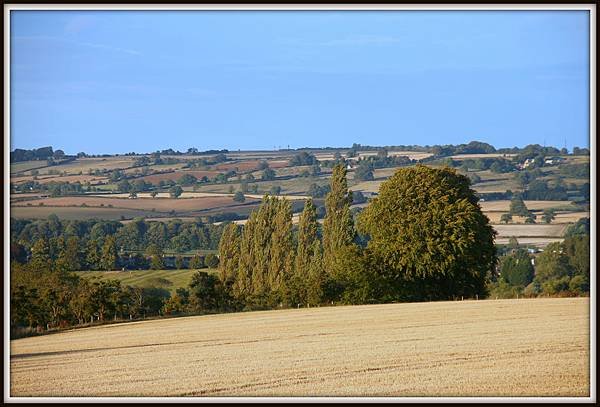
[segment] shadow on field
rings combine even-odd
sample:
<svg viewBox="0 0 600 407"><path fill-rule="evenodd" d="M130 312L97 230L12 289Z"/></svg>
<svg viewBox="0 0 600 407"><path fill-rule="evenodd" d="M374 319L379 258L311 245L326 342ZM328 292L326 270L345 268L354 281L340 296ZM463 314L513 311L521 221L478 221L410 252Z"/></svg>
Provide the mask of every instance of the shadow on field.
<svg viewBox="0 0 600 407"><path fill-rule="evenodd" d="M213 342L213 344L204 345L205 347L243 344L261 342L284 340L299 338L335 335L334 333L318 333L316 334L308 334L298 335L287 338L275 337L277 338L259 338L254 340L238 341L232 341L226 342L222 339L184 341L157 343L111 347L89 348L71 350L28 353L19 354L15 355L11 355L11 360L15 360L47 356L52 356L82 353L128 349L151 347L166 346L190 344L208 343Z"/></svg>

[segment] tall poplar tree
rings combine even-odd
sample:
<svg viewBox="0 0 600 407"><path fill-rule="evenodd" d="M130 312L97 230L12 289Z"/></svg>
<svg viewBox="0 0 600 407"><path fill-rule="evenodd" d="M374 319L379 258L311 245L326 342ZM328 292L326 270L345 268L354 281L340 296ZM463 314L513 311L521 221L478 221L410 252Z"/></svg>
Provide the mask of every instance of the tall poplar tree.
<svg viewBox="0 0 600 407"><path fill-rule="evenodd" d="M285 199L280 199L274 198L273 228L270 240L270 253L267 282L268 300L269 305L274 306L280 303L290 305L290 281L293 273L294 259L294 246L292 230L292 211L290 202Z"/></svg>
<svg viewBox="0 0 600 407"><path fill-rule="evenodd" d="M352 202L352 193L347 188L346 169L343 164L339 164L334 167L330 183L331 191L327 196L325 202L326 215L324 220L323 229L323 263L327 278L330 282L336 279L336 274L343 272L338 261L353 244L355 233L352 215L350 211L350 206Z"/></svg>
<svg viewBox="0 0 600 407"><path fill-rule="evenodd" d="M220 240L218 249L219 253L219 277L221 281L228 290L230 290L235 281L240 259L240 251L241 237L239 227L234 223L229 223L224 229Z"/></svg>
<svg viewBox="0 0 600 407"><path fill-rule="evenodd" d="M299 219L298 230L298 242L293 281L294 301L305 304L306 303L316 304L321 302L323 277L322 252L321 243L318 236L318 227L316 209L311 198L306 203Z"/></svg>

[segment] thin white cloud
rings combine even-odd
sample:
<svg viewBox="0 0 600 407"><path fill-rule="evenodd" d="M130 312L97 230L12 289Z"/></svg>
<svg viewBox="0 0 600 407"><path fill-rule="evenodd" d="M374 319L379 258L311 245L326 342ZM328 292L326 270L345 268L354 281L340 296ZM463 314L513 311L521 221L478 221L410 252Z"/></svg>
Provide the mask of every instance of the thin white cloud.
<svg viewBox="0 0 600 407"><path fill-rule="evenodd" d="M66 43L71 44L78 46L92 48L103 49L109 51L129 54L139 56L143 54L136 50L112 46L104 44L85 42L77 41L58 37L46 36L19 36L11 38L14 40L21 41L25 40L26 41L50 41Z"/></svg>

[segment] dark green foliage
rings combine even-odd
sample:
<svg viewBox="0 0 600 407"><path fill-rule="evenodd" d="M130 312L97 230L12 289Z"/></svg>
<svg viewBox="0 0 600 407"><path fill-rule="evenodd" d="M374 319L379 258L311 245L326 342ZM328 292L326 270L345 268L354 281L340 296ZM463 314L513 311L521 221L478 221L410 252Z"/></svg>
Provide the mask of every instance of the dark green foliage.
<svg viewBox="0 0 600 407"><path fill-rule="evenodd" d="M330 191L330 186L328 185L323 185L321 186L315 183L314 183L310 185L307 193L313 198L321 198L326 196Z"/></svg>
<svg viewBox="0 0 600 407"><path fill-rule="evenodd" d="M567 200L568 196L566 188L562 185L557 185L551 188L546 181L539 180L535 180L530 183L527 189L523 194L523 198L529 200Z"/></svg>
<svg viewBox="0 0 600 407"><path fill-rule="evenodd" d="M189 186L194 184L197 182L197 178L194 176L190 174L185 174L181 176L177 182L179 185L184 186Z"/></svg>
<svg viewBox="0 0 600 407"><path fill-rule="evenodd" d="M469 186L469 180L452 169L446 168L440 170L418 165L412 168L400 169L388 180L381 185L379 194L363 212L359 219L360 231L370 236L368 247L381 265L384 280L399 288L398 298L448 299L458 295L472 296L485 294L485 278L496 263L494 240L495 233L480 209L477 198Z"/></svg>
<svg viewBox="0 0 600 407"><path fill-rule="evenodd" d="M570 279L574 274L574 268L571 263L566 250L562 243L557 242L547 245L543 253L536 258L535 273L535 281L539 283L544 293L555 294L568 289Z"/></svg>
<svg viewBox="0 0 600 407"><path fill-rule="evenodd" d="M172 198L177 198L183 193L183 189L178 185L174 185L176 186L173 186L169 189L169 193Z"/></svg>
<svg viewBox="0 0 600 407"><path fill-rule="evenodd" d="M464 171L473 170L481 171L486 170L490 170L495 173L506 173L514 171L516 168L514 164L510 161L506 159L502 158L479 158L474 160L472 159L468 159L462 160L461 167Z"/></svg>
<svg viewBox="0 0 600 407"><path fill-rule="evenodd" d="M582 275L589 279L590 271L590 235L579 235L577 236L566 237L562 244L570 265L573 269L573 274L578 275Z"/></svg>
<svg viewBox="0 0 600 407"><path fill-rule="evenodd" d="M219 258L215 255L211 253L207 255L206 254L205 261L204 259L205 265L209 268L217 268L219 264Z"/></svg>
<svg viewBox="0 0 600 407"><path fill-rule="evenodd" d="M225 308L228 301L228 298L225 290L218 278L214 275L206 272L198 271L193 276L189 287L190 305L195 312L204 312L220 310Z"/></svg>
<svg viewBox="0 0 600 407"><path fill-rule="evenodd" d="M361 191L353 191L352 196L352 203L355 204L361 204L367 202L367 199Z"/></svg>
<svg viewBox="0 0 600 407"><path fill-rule="evenodd" d="M152 244L146 249L146 255L150 257L150 268L153 270L161 270L165 268L163 257L164 255L162 249L158 245Z"/></svg>
<svg viewBox="0 0 600 407"><path fill-rule="evenodd" d="M108 271L117 269L118 254L115 240L113 236L106 237L106 239L102 249L100 260L100 269Z"/></svg>
<svg viewBox="0 0 600 407"><path fill-rule="evenodd" d="M36 160L46 160L54 155L53 149L50 145L49 147L40 147L42 148L28 150L24 149L16 149L10 153L10 163L14 162Z"/></svg>
<svg viewBox="0 0 600 407"><path fill-rule="evenodd" d="M189 265L189 269L197 269L204 268L205 266L203 258L200 256L196 255L190 260Z"/></svg>
<svg viewBox="0 0 600 407"><path fill-rule="evenodd" d="M254 308L272 307L280 303L288 304L290 300L290 290L289 281L291 277L293 265L292 215L291 206L287 200L273 197L265 196L259 208L251 213L249 218L244 226L241 238L239 264L232 288L233 297L239 302Z"/></svg>
<svg viewBox="0 0 600 407"><path fill-rule="evenodd" d="M126 193L131 191L131 185L128 180L121 180L117 185L118 190L122 192Z"/></svg>
<svg viewBox="0 0 600 407"><path fill-rule="evenodd" d="M560 174L568 177L590 179L590 165L587 163L582 163L580 164L565 164L559 166L559 170Z"/></svg>
<svg viewBox="0 0 600 407"><path fill-rule="evenodd" d="M325 202L326 214L323 225L323 258L325 271L329 278L335 278L335 274L342 271L338 262L341 256L340 251L349 246L353 245L356 232L355 233L353 218L350 210L350 206L352 202L352 192L348 190L346 175L347 171L343 165L340 164L334 167L330 183L330 191L326 198Z"/></svg>
<svg viewBox="0 0 600 407"><path fill-rule="evenodd" d="M527 217L530 213L523 200L520 196L515 196L511 201L510 206L509 213L514 216L522 216Z"/></svg>
<svg viewBox="0 0 600 407"><path fill-rule="evenodd" d="M524 287L532 282L534 275L534 268L531 261L532 259L525 250L521 249L513 253L502 257L500 265L500 276L503 281L512 286L519 286Z"/></svg>
<svg viewBox="0 0 600 407"><path fill-rule="evenodd" d="M235 202L239 202L241 203L245 202L245 197L243 193L244 192L238 191L234 193L233 199Z"/></svg>
<svg viewBox="0 0 600 407"><path fill-rule="evenodd" d="M292 304L318 304L322 302L323 296L323 287L325 279L322 261L322 248L318 233L318 227L316 209L312 200L308 200L299 218L297 246L293 277L290 283L292 293L291 298Z"/></svg>
<svg viewBox="0 0 600 407"><path fill-rule="evenodd" d="M537 178L543 175L540 169L534 169L532 170L527 170L518 172L514 174L514 179L522 188L526 187L529 183L533 181Z"/></svg>
<svg viewBox="0 0 600 407"><path fill-rule="evenodd" d="M503 223L508 224L508 222L512 221L512 215L510 213L506 213L501 215L500 222Z"/></svg>
<svg viewBox="0 0 600 407"><path fill-rule="evenodd" d="M555 219L555 211L552 209L547 209L543 211L542 219L544 223L549 224Z"/></svg>
<svg viewBox="0 0 600 407"><path fill-rule="evenodd" d="M367 181L374 180L373 171L373 166L370 164L365 162L365 163L361 162L358 166L355 171L355 178L362 181Z"/></svg>
<svg viewBox="0 0 600 407"><path fill-rule="evenodd" d="M590 235L590 218L581 218L574 224L569 227L565 233L565 237L575 236L580 235Z"/></svg>
<svg viewBox="0 0 600 407"><path fill-rule="evenodd" d="M274 170L270 168L266 168L262 173L261 178L263 181L274 180L276 176L276 174Z"/></svg>
<svg viewBox="0 0 600 407"><path fill-rule="evenodd" d="M295 155L290 161L290 165L293 166L305 166L318 164L319 161L318 161L314 155L303 151Z"/></svg>
<svg viewBox="0 0 600 407"><path fill-rule="evenodd" d="M224 229L219 245L219 277L224 286L230 290L234 283L239 265L241 236L240 229L235 223L229 223Z"/></svg>

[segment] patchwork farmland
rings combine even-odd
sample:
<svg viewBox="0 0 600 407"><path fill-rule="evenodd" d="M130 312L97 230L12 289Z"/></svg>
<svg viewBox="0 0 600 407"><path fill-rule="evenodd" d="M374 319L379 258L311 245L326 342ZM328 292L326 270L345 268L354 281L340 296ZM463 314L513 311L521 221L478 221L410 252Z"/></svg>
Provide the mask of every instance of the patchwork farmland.
<svg viewBox="0 0 600 407"><path fill-rule="evenodd" d="M193 167L199 158L192 156L162 155L162 163L146 163L145 168L137 165L144 156L115 156L96 158L80 158L45 167L41 161L30 161L11 164L11 182L17 185L33 181L43 185L78 182L89 187L83 194L54 197L40 193L31 193L26 190L11 194L11 216L17 218L44 219L53 213L64 219L100 219L128 221L136 217L150 218L155 220L179 218L194 219L199 216L231 216L241 224L265 193L273 193L274 188L282 196L300 203L310 196L311 185L323 186L328 184L331 171L329 167L321 165L321 174L308 176L311 166L293 166L290 161L298 153L294 151L227 152L225 162L209 163L215 156L199 157L205 160L200 168ZM535 245L542 246L560 239L568 226L589 215L589 210L571 201L525 200L527 207L538 219L538 225L524 225L525 218L514 216L509 225L501 225L501 216L509 210L510 200L490 200L485 199L479 204L499 233L497 243L505 242L510 236L535 240ZM360 151L353 157L348 157L347 151L339 150L339 156L348 158L348 176L350 188L369 197L378 194L380 185L401 167L380 168L373 170L373 181L363 181L355 178L357 159L377 156L377 151ZM512 174L494 173L487 169L471 172L478 177L472 188L479 193L501 193L518 188ZM120 186L114 181L117 170L130 177L130 183L142 182L153 187L152 198L149 191L137 192L137 199L131 199L129 193L119 191ZM198 180L205 179L212 180L229 172L226 181L198 183L192 187L184 185L179 199L172 198L168 188L186 175ZM456 154L450 158L458 163L497 158L512 159L514 154ZM416 162L429 159L432 153L409 151L389 151L390 158L404 156ZM555 210L554 227L539 225L543 210ZM323 162L335 158L334 152L311 150L315 158ZM274 170L274 178L262 179L262 169L266 166ZM234 201L234 192L246 189L244 203ZM549 177L558 172L559 167L544 167L544 176ZM568 157L568 162L581 164L583 157ZM582 179L570 178L565 180L576 185ZM303 207L297 206L295 210L300 211ZM356 208L366 206L357 203Z"/></svg>

